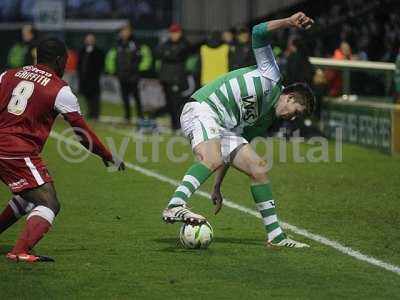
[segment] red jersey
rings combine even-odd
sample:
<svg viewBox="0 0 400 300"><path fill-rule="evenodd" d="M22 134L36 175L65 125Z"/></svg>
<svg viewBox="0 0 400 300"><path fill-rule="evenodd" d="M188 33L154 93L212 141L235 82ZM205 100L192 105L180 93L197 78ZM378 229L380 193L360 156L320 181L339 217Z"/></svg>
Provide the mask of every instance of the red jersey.
<svg viewBox="0 0 400 300"><path fill-rule="evenodd" d="M0 75L0 156L8 157L27 156L38 155L41 151L48 137L57 114L80 113L80 109L77 98L72 92L67 83L57 76L52 69L44 65L37 65L8 70Z"/></svg>

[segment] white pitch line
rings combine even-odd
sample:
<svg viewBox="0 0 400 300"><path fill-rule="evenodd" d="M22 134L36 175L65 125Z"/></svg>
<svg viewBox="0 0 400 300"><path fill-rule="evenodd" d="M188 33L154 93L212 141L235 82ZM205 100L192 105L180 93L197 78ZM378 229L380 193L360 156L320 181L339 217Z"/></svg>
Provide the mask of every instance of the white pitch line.
<svg viewBox="0 0 400 300"><path fill-rule="evenodd" d="M312 233L307 230L298 227L282 221L279 221L283 228L291 231L297 234L319 243L335 249L340 252L356 259L384 269L400 275L400 267L380 260L371 256L366 255L358 251L345 246L336 241L327 238L317 234ZM163 175L159 173L128 162L125 164L127 168L134 170L142 174L156 179L174 186L180 185L179 181ZM228 199L224 198L224 202L225 206L232 208L261 219L260 214L256 211L238 204ZM50 135L54 139L62 141L69 144L80 146L80 144L73 140L68 139L54 131L52 131ZM196 191L196 194L210 200L211 196L209 193L202 191Z"/></svg>

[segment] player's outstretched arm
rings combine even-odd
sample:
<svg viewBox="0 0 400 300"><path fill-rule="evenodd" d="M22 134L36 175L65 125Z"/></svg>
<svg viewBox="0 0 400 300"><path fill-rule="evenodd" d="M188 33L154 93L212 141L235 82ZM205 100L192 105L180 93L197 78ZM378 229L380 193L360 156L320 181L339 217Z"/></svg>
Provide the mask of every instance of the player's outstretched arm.
<svg viewBox="0 0 400 300"><path fill-rule="evenodd" d="M102 143L95 133L93 131L87 124L80 113L80 107L76 96L72 92L69 86L64 86L59 92L56 98L54 108L56 112L61 113L66 121L71 125L75 132L80 138L80 143L91 152L101 157L106 166L113 164L117 166L119 170L124 170L126 165L121 161L117 161Z"/></svg>
<svg viewBox="0 0 400 300"><path fill-rule="evenodd" d="M269 44L270 36L271 32L281 29L290 28L308 29L314 24L314 20L310 18L303 13L302 12L298 12L287 18L280 19L267 21L254 26L252 32L253 44L253 48L259 48L265 46Z"/></svg>
<svg viewBox="0 0 400 300"><path fill-rule="evenodd" d="M269 31L272 31L284 28L289 28L291 27L301 29L309 29L314 24L314 20L305 15L303 12L298 12L287 18L275 20L268 21L267 23L267 27Z"/></svg>
<svg viewBox="0 0 400 300"><path fill-rule="evenodd" d="M111 153L103 144L91 128L87 124L82 115L78 112L71 112L63 114L65 119L71 126L74 130L76 135L80 136L80 143L86 148L93 153L101 157L104 163L107 167L111 164L117 166L120 171L125 169L125 165L123 161L116 161Z"/></svg>
<svg viewBox="0 0 400 300"><path fill-rule="evenodd" d="M314 21L303 13L299 12L287 18L268 21L269 22L264 22L254 26L252 32L252 46L257 63L257 66L263 76L268 78L275 82L279 82L281 78L281 75L272 50L270 45L271 35L273 31L290 27L307 29L311 27Z"/></svg>

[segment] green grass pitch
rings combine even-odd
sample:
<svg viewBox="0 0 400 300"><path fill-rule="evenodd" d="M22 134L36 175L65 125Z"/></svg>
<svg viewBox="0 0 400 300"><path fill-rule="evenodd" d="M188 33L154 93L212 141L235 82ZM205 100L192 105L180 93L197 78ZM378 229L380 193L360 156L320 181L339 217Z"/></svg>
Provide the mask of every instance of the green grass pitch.
<svg viewBox="0 0 400 300"><path fill-rule="evenodd" d="M123 173L108 173L99 158L92 156L80 164L68 164L57 154L57 140L50 138L43 154L55 182L62 208L53 228L35 250L40 254L49 255L57 259L55 264L14 264L0 257L0 299L268 299L400 299L400 275L369 264L339 252L334 249L289 232L293 237L311 244L311 249L273 251L263 248L265 234L260 219L225 206L219 216L213 216L211 201L197 195L190 202L194 210L206 215L214 228L215 240L208 250L185 250L177 245L179 225L164 225L161 220L161 212L174 189L172 185L147 176L130 169ZM343 145L343 162L297 164L291 161L282 164L276 159L270 173L279 216L284 221L336 241L355 250L397 266L400 264L400 158L387 156L378 152L350 145ZM125 160L178 181L192 161L177 164L167 160L164 151L170 136L166 135L161 147L160 162L135 162L136 145L130 142ZM254 208L249 189L249 180L237 171L231 170L223 187L224 196L245 207ZM92 124L103 139L111 136L119 143L130 132L126 129L107 126L103 124ZM0 253L4 254L11 248L24 222L20 222L0 236ZM11 196L5 185L0 185L0 203L4 206ZM55 132L61 132L67 126L61 121L57 121ZM120 112L108 105L106 114ZM145 153L151 153L150 143L145 143ZM210 180L201 190L210 192ZM185 146L179 151L190 154L190 148ZM309 146L302 145L302 152Z"/></svg>

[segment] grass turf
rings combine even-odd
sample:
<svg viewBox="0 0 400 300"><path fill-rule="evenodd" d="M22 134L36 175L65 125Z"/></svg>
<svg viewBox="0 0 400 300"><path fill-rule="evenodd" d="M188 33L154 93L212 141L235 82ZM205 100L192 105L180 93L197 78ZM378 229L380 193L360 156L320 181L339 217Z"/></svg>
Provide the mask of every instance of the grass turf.
<svg viewBox="0 0 400 300"><path fill-rule="evenodd" d="M178 225L163 225L159 215L175 187L131 170L121 173L108 173L98 158L91 157L79 164L68 164L56 153L57 142L50 138L43 155L54 178L62 208L53 229L37 247L37 252L55 257L57 263L32 265L11 263L0 258L0 299L24 298L35 299L52 298L145 299L194 298L237 299L294 298L299 299L368 298L372 299L399 298L400 287L398 275L354 259L327 247L298 236L293 237L310 243L312 248L303 250L266 251L263 246L265 234L260 220L227 207L217 217L213 216L210 201L198 196L192 197L191 206L208 217L215 230L215 240L209 249L204 251L184 250L177 246ZM400 159L346 144L343 149L343 162L297 164L292 162L282 163L275 159L271 175L279 216L285 221L335 240L369 255L399 265L400 260L398 235L399 231ZM223 187L224 195L242 205L253 207L247 179L237 171L230 171ZM165 141L161 146L159 162L144 162L139 165L178 180L190 164L191 160L178 164L167 161L165 150L169 136L165 136ZM23 224L21 222L0 236L0 252L4 253L10 249ZM118 145L129 131L98 124L93 125L103 138L112 136ZM132 139L127 150L126 160L135 163L136 148ZM0 188L1 201L5 204L10 195L3 184ZM60 121L54 129L60 133L65 127ZM151 153L150 143L144 143L144 153ZM189 146L176 151L190 154ZM114 112L113 106L107 106L107 113ZM210 181L202 189L210 190ZM302 152L310 146L301 145Z"/></svg>

